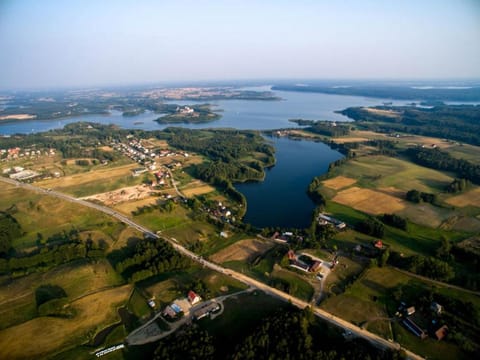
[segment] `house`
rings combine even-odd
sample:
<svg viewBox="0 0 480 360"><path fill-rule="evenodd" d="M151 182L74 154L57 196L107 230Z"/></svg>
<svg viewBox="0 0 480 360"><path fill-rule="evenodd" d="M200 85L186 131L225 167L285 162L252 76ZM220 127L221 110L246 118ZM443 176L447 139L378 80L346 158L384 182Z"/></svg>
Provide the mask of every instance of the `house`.
<svg viewBox="0 0 480 360"><path fill-rule="evenodd" d="M156 307L155 301L152 299L151 298L148 302L148 304L152 309Z"/></svg>
<svg viewBox="0 0 480 360"><path fill-rule="evenodd" d="M414 334L422 339L426 338L427 335L424 330L422 330L411 318L407 318L402 321L402 322L404 326Z"/></svg>
<svg viewBox="0 0 480 360"><path fill-rule="evenodd" d="M165 316L170 316L168 317L172 318L176 317L177 314L171 306L169 305L164 309L163 314Z"/></svg>
<svg viewBox="0 0 480 360"><path fill-rule="evenodd" d="M147 169L145 168L136 168L132 170L133 177L134 176L138 176L143 173L147 172Z"/></svg>
<svg viewBox="0 0 480 360"><path fill-rule="evenodd" d="M383 249L383 242L381 240L377 240L374 244L374 247L379 249Z"/></svg>
<svg viewBox="0 0 480 360"><path fill-rule="evenodd" d="M436 315L440 315L441 314L443 310L443 306L433 301L430 307L430 308Z"/></svg>
<svg viewBox="0 0 480 360"><path fill-rule="evenodd" d="M309 271L311 272L315 272L319 270L321 267L321 262L319 261L315 261L310 267Z"/></svg>
<svg viewBox="0 0 480 360"><path fill-rule="evenodd" d="M170 305L170 306L176 314L178 314L182 312L183 310L178 304L174 303Z"/></svg>
<svg viewBox="0 0 480 360"><path fill-rule="evenodd" d="M448 329L447 325L443 325L436 331L435 332L435 336L439 342L441 340L448 334Z"/></svg>
<svg viewBox="0 0 480 360"><path fill-rule="evenodd" d="M406 310L407 316L410 316L414 314L415 312L415 307L413 306L409 307Z"/></svg>
<svg viewBox="0 0 480 360"><path fill-rule="evenodd" d="M296 259L297 259L294 251L293 250L289 250L287 256L288 254L288 259L292 261L296 261Z"/></svg>
<svg viewBox="0 0 480 360"><path fill-rule="evenodd" d="M192 306L201 301L201 297L194 292L195 291L190 290L187 296L189 301Z"/></svg>
<svg viewBox="0 0 480 360"><path fill-rule="evenodd" d="M298 261L293 261L290 265L291 267L296 268L300 270L305 272L309 272L310 266L302 262Z"/></svg>

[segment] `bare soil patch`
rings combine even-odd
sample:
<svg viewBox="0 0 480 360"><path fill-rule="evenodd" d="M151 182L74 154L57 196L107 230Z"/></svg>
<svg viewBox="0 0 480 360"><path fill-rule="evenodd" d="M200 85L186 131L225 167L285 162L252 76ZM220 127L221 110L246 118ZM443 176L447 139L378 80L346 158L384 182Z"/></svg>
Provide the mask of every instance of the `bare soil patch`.
<svg viewBox="0 0 480 360"><path fill-rule="evenodd" d="M406 206L405 201L390 195L377 191L356 187L350 188L339 192L333 199L333 201L353 208L363 212L376 215L386 213L394 213L403 210Z"/></svg>
<svg viewBox="0 0 480 360"><path fill-rule="evenodd" d="M212 186L205 184L199 184L201 185L195 187L183 189L181 189L182 193L187 197L191 197L197 195L202 195L208 193L209 193L215 190Z"/></svg>
<svg viewBox="0 0 480 360"><path fill-rule="evenodd" d="M127 187L104 193L97 194L83 198L85 200L94 200L99 201L103 203L107 206L113 206L117 204L129 201L135 201L147 198L151 195L153 191L150 186L142 184L130 187Z"/></svg>
<svg viewBox="0 0 480 360"><path fill-rule="evenodd" d="M475 189L456 196L454 196L446 200L447 203L454 206L459 207L463 207L471 205L472 206L480 207L480 187Z"/></svg>
<svg viewBox="0 0 480 360"><path fill-rule="evenodd" d="M273 244L259 239L248 239L240 241L221 250L210 257L214 261L220 263L231 261L250 261L255 257L262 254L272 247L273 247Z"/></svg>
<svg viewBox="0 0 480 360"><path fill-rule="evenodd" d="M18 120L24 120L33 119L37 117L36 115L26 114L13 114L9 115L6 115L0 116L0 120L9 120L13 119Z"/></svg>
<svg viewBox="0 0 480 360"><path fill-rule="evenodd" d="M338 190L349 186L355 184L357 180L350 178L342 176L337 176L337 177L323 181L323 185L329 188L334 190Z"/></svg>

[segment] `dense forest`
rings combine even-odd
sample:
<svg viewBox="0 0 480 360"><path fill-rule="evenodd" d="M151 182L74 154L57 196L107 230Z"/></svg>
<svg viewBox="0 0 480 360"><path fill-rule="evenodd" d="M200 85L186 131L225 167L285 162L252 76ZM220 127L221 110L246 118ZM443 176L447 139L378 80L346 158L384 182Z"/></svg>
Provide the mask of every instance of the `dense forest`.
<svg viewBox="0 0 480 360"><path fill-rule="evenodd" d="M7 254L11 248L12 242L16 238L21 236L22 232L21 226L15 218L10 214L6 212L0 211L0 256Z"/></svg>
<svg viewBox="0 0 480 360"><path fill-rule="evenodd" d="M346 86L338 86L338 81L330 84L312 84L307 86L301 85L274 85L271 90L321 93L330 94L359 96L388 99L410 100L439 101L464 101L471 102L480 101L480 87L470 87L450 89L444 86L442 87L423 88L407 86L397 86L377 84L353 85L350 83Z"/></svg>
<svg viewBox="0 0 480 360"><path fill-rule="evenodd" d="M188 151L194 151L207 157L211 162L198 165L196 169L197 175L204 180L210 182L218 182L222 180L232 181L261 180L264 175L263 167L274 164L274 149L272 145L267 144L263 138L255 132L249 131L218 130L200 131L178 128L169 128L159 135L169 141L169 145ZM254 153L261 154L262 161L251 158Z"/></svg>
<svg viewBox="0 0 480 360"><path fill-rule="evenodd" d="M372 108L356 107L351 107L341 111L341 113L355 120L361 125L369 129L390 133L395 132L400 132L444 138L451 140L455 140L479 146L480 144L480 105L444 105L431 108L421 108L409 106L401 106L397 107L385 106L380 106Z"/></svg>
<svg viewBox="0 0 480 360"><path fill-rule="evenodd" d="M225 359L238 360L245 359L260 360L264 359L305 360L339 360L398 359L402 358L401 353L381 352L362 340L352 340L347 343L339 333L334 334L318 323L309 309L304 310L290 309L262 320L259 326L253 329L243 338L231 338L228 344L228 354L219 354L215 345L215 337L199 325L193 325L173 335L174 339L168 338L160 341L154 355L153 359L171 360L182 359Z"/></svg>
<svg viewBox="0 0 480 360"><path fill-rule="evenodd" d="M138 241L135 245L123 247L122 249L111 252L108 256L109 259L115 267L116 271L121 274L127 280L131 282L137 282L148 278L155 275L174 270L182 269L191 266L191 261L174 250L174 248L167 242L161 239L157 239L147 238L142 241Z"/></svg>

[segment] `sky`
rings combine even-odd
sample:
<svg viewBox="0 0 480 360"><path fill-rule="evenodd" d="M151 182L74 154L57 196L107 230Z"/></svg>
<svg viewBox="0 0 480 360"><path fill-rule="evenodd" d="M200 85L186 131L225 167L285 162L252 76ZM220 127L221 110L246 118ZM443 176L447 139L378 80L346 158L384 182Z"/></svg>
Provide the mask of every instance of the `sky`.
<svg viewBox="0 0 480 360"><path fill-rule="evenodd" d="M221 1L185 0L101 0L0 0L0 89L11 89L77 87L218 80L275 79L480 79L480 0L295 0L225 0Z"/></svg>

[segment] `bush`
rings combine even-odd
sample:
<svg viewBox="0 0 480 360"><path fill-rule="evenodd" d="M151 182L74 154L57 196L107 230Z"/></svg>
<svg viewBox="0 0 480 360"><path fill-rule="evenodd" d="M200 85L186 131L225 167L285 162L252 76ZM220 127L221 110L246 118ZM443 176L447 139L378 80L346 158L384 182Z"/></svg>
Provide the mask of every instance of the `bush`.
<svg viewBox="0 0 480 360"><path fill-rule="evenodd" d="M35 296L37 307L38 309L43 304L55 299L60 299L68 296L65 291L61 286L48 284L47 285L43 285L37 288L35 292Z"/></svg>

